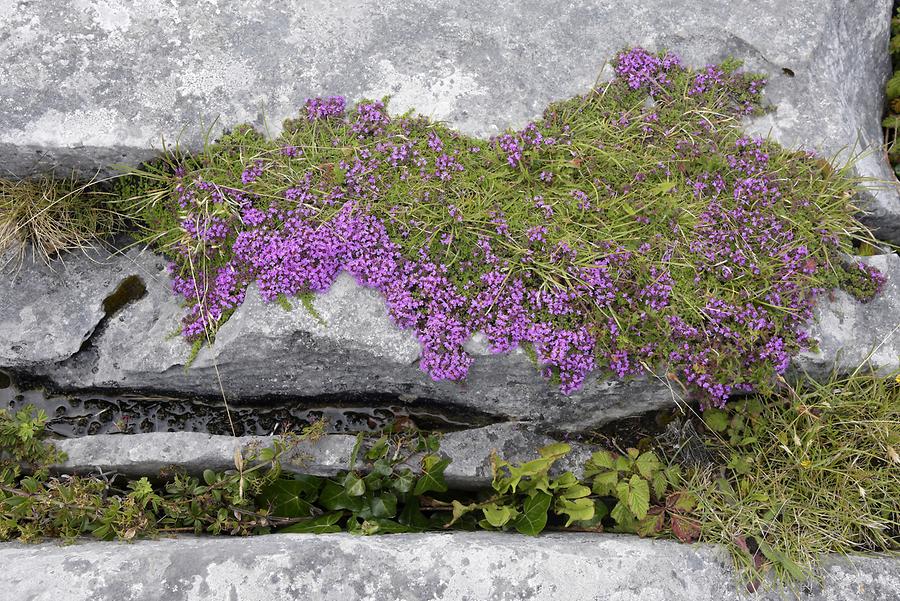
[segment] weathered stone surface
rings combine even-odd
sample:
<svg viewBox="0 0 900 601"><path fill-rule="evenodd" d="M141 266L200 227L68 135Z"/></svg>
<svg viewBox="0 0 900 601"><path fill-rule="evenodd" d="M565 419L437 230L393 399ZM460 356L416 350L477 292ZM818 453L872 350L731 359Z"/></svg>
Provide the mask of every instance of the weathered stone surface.
<svg viewBox="0 0 900 601"><path fill-rule="evenodd" d="M172 333L177 331L184 311L173 296L163 262L150 253L110 259L122 265L121 274L140 274L148 288L145 297L125 306L92 338L90 350L74 354L69 360L28 366L27 373L44 376L66 389L118 388L186 394L220 395L222 390L233 403L270 399L295 400L329 394L356 396L376 394L395 395L401 402L426 402L511 420L536 422L563 429L582 429L631 414L672 405L673 397L666 384L654 380L606 381L594 376L576 393L566 397L546 381L522 351L494 356L475 338L467 347L477 357L465 383L435 382L418 367L419 346L411 332L398 330L390 321L380 293L359 287L351 277L342 274L327 293L315 296L313 306L325 325L299 304L288 312L276 305L265 305L252 286L245 302L218 332L215 345L203 349L188 369L189 346ZM49 327L40 335L66 339L70 334L64 329ZM19 306L43 303L40 294L18 297ZM0 367L17 365L0 362Z"/></svg>
<svg viewBox="0 0 900 601"><path fill-rule="evenodd" d="M797 594L781 592L750 594L737 582L725 553L714 547L615 535L555 534L533 538L514 534L458 532L372 536L279 534L247 538L177 538L132 543L88 542L62 547L53 542L35 545L0 544L0 596L11 601L184 601L239 599L243 601L302 600L332 601L431 600L459 601L544 600L576 599L580 601L775 601L789 596L804 601L895 601L900 587L900 560L884 557L833 558L825 563L824 584L810 583Z"/></svg>
<svg viewBox="0 0 900 601"><path fill-rule="evenodd" d="M604 380L594 374L580 391L566 397L544 380L522 351L501 355L490 354L476 338L467 346L476 359L465 383L435 382L417 367L419 347L411 333L394 328L378 292L360 288L349 276L341 276L329 292L316 296L313 304L324 325L299 304L290 311L262 303L255 289L219 332L216 344L203 350L187 370L188 345L175 335L183 310L172 295L162 259L150 253L132 252L107 258L107 263L96 266L106 284L98 289L93 270L70 271L58 291L44 281L43 269L26 265L16 280L0 280L0 291L6 291L6 317L0 332L0 367L12 367L47 378L64 389L108 388L219 396L223 390L230 402L307 402L318 395L335 394L349 398L376 394L392 396L401 402L435 404L444 408L563 430L580 431L626 416L673 405L678 395L662 379ZM850 372L876 347L871 363L885 373L900 366L900 334L893 331L900 321L900 257L891 253L865 259L889 276L884 292L866 305L839 291L821 298L811 330L820 343L820 353L806 353L795 360L794 367L821 378L833 369ZM149 289L144 297L125 306L93 335L85 351L78 351L81 342L101 321L102 291L114 289L120 280L139 274ZM29 322L28 337L23 337L15 315L36 313L46 317ZM31 354L20 355L12 350L17 340L41 340ZM83 308L84 319L67 323L56 311L75 315Z"/></svg>
<svg viewBox="0 0 900 601"><path fill-rule="evenodd" d="M883 292L864 305L843 291L831 291L826 302L820 301L809 333L819 342L819 353L806 352L795 358L793 367L821 380L833 371L846 374L864 365L864 371L870 368L884 375L897 370L900 365L900 256L893 253L858 259L889 275Z"/></svg>
<svg viewBox="0 0 900 601"><path fill-rule="evenodd" d="M104 315L103 301L130 275L146 273L151 268L155 273L163 264L163 259L147 253L130 252L121 257L106 248L97 247L83 251L68 253L50 266L32 260L30 254L21 265L15 260L8 262L0 259L0 265L6 265L0 274L0 366L19 368L61 361L77 353L82 345L94 332Z"/></svg>
<svg viewBox="0 0 900 601"><path fill-rule="evenodd" d="M309 96L335 92L353 98L392 95L395 112L412 108L477 135L492 135L538 117L548 102L586 91L615 51L629 45L672 49L697 66L732 55L745 60L749 68L769 74L768 98L778 109L750 129L773 136L784 144L815 148L827 156L854 149L872 152L857 164L857 174L895 182L880 150L883 86L890 68L887 51L891 0L811 0L800 3L765 0L741 3L721 0L604 0L574 3L475 2L471 0L371 1L342 5L326 0L221 0L208 4L151 0L137 4L115 0L71 0L44 2L0 1L0 104L0 155L5 169L22 175L53 167L66 171L75 166L87 175L114 163L142 161L162 137L195 148L205 132L200 124L220 126L252 121L272 131ZM873 221L886 239L900 240L900 203L894 183L867 195Z"/></svg>
<svg viewBox="0 0 900 601"><path fill-rule="evenodd" d="M235 451L270 446L274 437L243 437L215 436L192 432L158 433L128 435L99 435L52 441L55 446L66 453L68 459L54 468L64 473L114 472L137 477L156 474L165 469L176 466L198 476L204 469L223 470L234 469ZM507 423L445 434L441 439L440 454L452 461L444 473L448 485L457 489L475 489L489 487L492 479L490 459L494 451L509 462L520 463L535 458L540 448L555 441L550 437L534 433L521 424ZM285 471L330 477L348 468L356 437L351 435L326 435L315 441L301 441L286 454L281 463ZM573 451L554 466L555 471L571 471L580 477L592 449L582 444L572 443ZM408 463L416 470L420 467L415 456Z"/></svg>

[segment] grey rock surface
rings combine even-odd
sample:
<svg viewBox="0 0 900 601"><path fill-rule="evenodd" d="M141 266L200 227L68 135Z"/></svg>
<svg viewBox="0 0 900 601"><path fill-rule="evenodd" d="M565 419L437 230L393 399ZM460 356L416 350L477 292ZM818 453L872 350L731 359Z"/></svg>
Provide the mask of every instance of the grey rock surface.
<svg viewBox="0 0 900 601"><path fill-rule="evenodd" d="M823 571L824 585L811 583L797 595L781 592L750 594L737 582L725 553L718 548L606 534L551 534L533 538L514 534L453 532L372 536L280 534L246 538L181 538L131 543L88 542L62 547L55 543L24 545L17 543L0 543L0 598L10 601L213 601L232 599L243 601L302 600L331 601L434 600L457 601L547 600L612 601L774 601L790 597L806 601L896 601L900 584L900 559L883 557L855 557L827 560Z"/></svg>
<svg viewBox="0 0 900 601"><path fill-rule="evenodd" d="M893 253L856 259L878 269L889 276L883 291L867 303L861 303L843 291L829 292L829 297L817 305L814 321L810 325L810 333L819 343L819 352L804 352L793 360L794 368L818 379L824 379L833 371L844 374L851 373L860 367L863 372L872 369L882 375L897 371L900 366L900 256Z"/></svg>
<svg viewBox="0 0 900 601"><path fill-rule="evenodd" d="M858 175L891 181L866 195L865 204L884 239L900 240L900 203L895 181L880 149L884 83L890 71L888 44L891 0L809 0L805 2L704 0L593 0L577 3L453 0L371 0L344 5L325 0L219 0L207 3L155 0L135 3L118 0L62 0L54 3L0 0L0 157L5 169L20 176L53 168L66 172L75 167L87 176L114 163L134 163L147 158L165 140L196 149L207 126L214 134L223 127L250 120L276 134L284 117L293 115L306 97L341 93L352 99L392 95L394 112L412 108L475 135L488 136L538 117L547 103L587 91L616 50L632 45L675 50L691 64L701 65L733 55L769 77L768 97L778 110L748 127L790 146L802 146L845 159L859 150L870 152L855 165Z"/></svg>
<svg viewBox="0 0 900 601"><path fill-rule="evenodd" d="M104 299L115 292L118 286L130 275L163 266L164 258L132 252L122 257L104 248L96 247L70 253L48 266L38 260L33 261L30 255L22 262L0 260L0 312L0 365L17 368L61 361L77 353L84 342L92 336L105 314L103 304Z"/></svg>
<svg viewBox="0 0 900 601"><path fill-rule="evenodd" d="M241 437L217 436L191 432L164 433L163 432L129 435L97 435L52 441L54 445L68 456L66 461L53 468L60 473L118 473L136 477L156 474L174 466L198 476L206 469L220 471L234 469L235 452L273 445L273 437ZM449 486L456 489L476 489L489 487L491 482L491 456L494 451L502 458L517 464L537 457L538 449L555 441L549 437L532 432L522 424L506 423L445 434L441 439L440 454L452 461L444 473ZM322 476L332 476L347 468L357 437L350 435L326 435L314 441L300 441L288 451L281 463L284 471ZM579 477L592 449L584 444L572 443L573 451L554 466L555 471L571 471ZM412 469L419 470L421 465L417 457L410 457L408 463ZM358 468L365 469L360 461Z"/></svg>
<svg viewBox="0 0 900 601"><path fill-rule="evenodd" d="M203 349L188 369L184 367L189 355L188 345L175 335L183 310L173 297L162 259L150 252L125 254L109 256L102 269L104 286L98 288L93 270L69 272L59 289L44 281L43 269L26 265L15 280L0 279L0 298L7 299L0 335L0 367L16 368L28 375L45 377L63 390L111 389L219 397L223 391L230 403L310 403L325 394L337 400L387 395L397 402L439 407L463 420L489 419L528 422L540 428L579 432L633 414L676 405L680 395L661 379L604 380L594 373L582 389L566 397L543 378L521 350L499 355L489 354L476 336L467 346L476 359L464 383L435 382L417 366L419 347L412 334L393 327L379 293L360 287L343 274L328 293L315 296L313 304L324 325L299 304L291 310L262 303L255 289L220 331L215 345ZM883 293L865 305L838 290L821 298L809 330L820 343L819 353L805 353L794 361L794 370L822 378L832 370L851 372L874 350L869 362L884 373L900 368L900 257L890 254L863 259L885 272L888 280ZM103 295L131 274L140 276L147 286L146 296L125 306L109 320L102 317ZM13 349L27 339L43 341L28 355ZM40 314L46 317L29 321L26 338L16 315ZM64 315L84 315L80 321L66 321ZM81 341L93 331L88 345L80 351Z"/></svg>
<svg viewBox="0 0 900 601"><path fill-rule="evenodd" d="M389 319L385 303L378 292L358 286L352 278L343 273L328 292L314 297L313 306L325 325L298 303L289 312L279 306L264 304L252 286L244 303L220 329L214 346L204 348L186 370L190 348L175 333L184 311L173 296L163 262L150 253L112 257L124 274L141 276L148 290L144 297L123 307L92 339L90 348L62 361L27 364L27 374L46 377L63 389L109 388L214 396L224 393L231 403L301 401L323 395L337 395L342 398L390 395L402 402L434 404L471 415L545 424L555 428L577 430L640 412L670 406L675 400L667 385L657 380L607 381L593 375L581 390L566 397L540 376L538 371L521 349L504 355L492 355L474 337L468 348L476 358L465 383L435 382L418 367L419 346L411 332L398 330ZM13 309L43 302L41 294L21 293ZM48 323L43 336L66 338L71 334ZM18 363L0 361L0 367L16 367Z"/></svg>

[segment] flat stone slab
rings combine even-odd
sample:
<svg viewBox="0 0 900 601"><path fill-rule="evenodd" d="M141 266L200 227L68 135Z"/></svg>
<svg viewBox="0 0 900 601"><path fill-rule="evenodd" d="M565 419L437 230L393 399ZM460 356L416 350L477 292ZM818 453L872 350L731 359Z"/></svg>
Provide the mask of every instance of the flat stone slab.
<svg viewBox="0 0 900 601"><path fill-rule="evenodd" d="M549 102L587 92L613 54L627 45L672 50L697 67L733 55L770 79L766 94L778 110L749 128L788 145L816 149L825 156L870 151L855 165L858 175L894 182L865 196L872 222L886 239L900 241L900 197L881 149L884 84L890 72L888 47L891 0L831 0L732 2L717 0L594 0L586 2L514 4L473 0L369 0L344 6L325 0L221 0L200 6L190 2L87 0L18 2L6 0L0 3L0 159L5 169L20 176L55 168L68 174L73 167L88 176L115 163L132 163L148 158L162 140L195 149L208 127L214 136L222 127L250 121L276 134L284 117L293 116L306 97L339 93L351 98L392 96L393 110L400 113L411 107L473 135L490 136L538 117Z"/></svg>
<svg viewBox="0 0 900 601"><path fill-rule="evenodd" d="M63 547L53 542L34 545L0 543L0 595L11 601L274 601L301 600L332 601L435 600L458 601L544 600L613 601L773 601L785 598L777 593L749 594L736 581L726 553L714 547L615 535L547 534L535 538L512 534L455 532L373 536L284 534L241 538L183 538L129 543L85 542ZM823 586L811 582L797 597L804 601L896 601L900 586L900 560L883 557L850 557L826 561Z"/></svg>
<svg viewBox="0 0 900 601"><path fill-rule="evenodd" d="M265 447L273 444L275 437L242 437L216 436L190 432L158 433L122 435L98 435L52 441L55 446L66 453L68 459L54 468L58 472L69 473L114 472L135 477L155 475L174 466L198 476L205 468L219 471L234 469L235 453L253 447ZM460 489L489 488L492 478L490 458L493 451L514 464L537 458L538 449L555 441L549 437L532 432L522 424L507 423L445 434L441 437L440 454L452 461L444 473L449 487ZM350 435L325 435L314 441L301 441L287 453L282 462L284 471L322 476L332 476L350 467L349 462L357 437ZM581 477L584 465L593 449L585 445L572 443L573 451L554 466L555 471L571 471ZM416 471L421 467L413 456L408 463Z"/></svg>
<svg viewBox="0 0 900 601"><path fill-rule="evenodd" d="M223 390L230 403L308 403L325 394L336 400L388 395L399 403L435 405L465 421L466 414L489 420L528 422L545 429L584 431L604 423L644 412L675 406L681 395L663 379L646 377L609 381L594 372L581 389L567 396L543 378L522 350L492 355L476 337L467 345L475 360L465 383L436 382L418 368L419 346L412 333L392 326L383 300L378 292L358 286L352 278L343 273L328 292L314 296L313 304L324 325L298 303L291 311L263 303L252 286L244 303L220 329L215 345L203 349L188 369L189 346L176 335L184 310L173 295L163 259L152 253L133 250L123 255L107 253L98 266L75 254L67 261L77 267L61 276L48 277L42 266L25 265L16 277L0 274L0 367L46 378L64 390L107 389L219 397ZM846 374L868 358L872 366L885 374L900 367L900 255L889 254L861 259L879 268L888 277L883 293L864 305L839 290L821 296L809 331L820 341L819 353L805 353L794 360L794 375L804 371L821 379L835 369ZM106 295L128 276L140 276L148 291L107 320L101 308ZM21 314L45 316L28 321L27 337L23 332ZM29 340L42 341L21 351Z"/></svg>

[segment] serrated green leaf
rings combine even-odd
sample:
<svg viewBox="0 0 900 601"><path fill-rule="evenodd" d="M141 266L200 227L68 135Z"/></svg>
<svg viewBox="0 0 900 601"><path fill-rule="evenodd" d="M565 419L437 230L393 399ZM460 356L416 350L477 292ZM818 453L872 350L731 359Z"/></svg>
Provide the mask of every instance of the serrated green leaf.
<svg viewBox="0 0 900 601"><path fill-rule="evenodd" d="M619 482L616 487L616 495L620 502L625 504L632 514L639 520L645 517L649 508L650 495L648 483L636 474L627 481Z"/></svg>
<svg viewBox="0 0 900 601"><path fill-rule="evenodd" d="M727 430L729 423L729 417L727 412L720 409L708 409L703 412L703 421L709 429L715 432L721 433Z"/></svg>
<svg viewBox="0 0 900 601"><path fill-rule="evenodd" d="M617 502L610 513L610 517L615 521L618 526L625 527L630 524L636 519L624 502Z"/></svg>
<svg viewBox="0 0 900 601"><path fill-rule="evenodd" d="M651 484L653 491L653 497L658 500L664 496L668 486L668 482L664 472L660 471L655 474L652 479Z"/></svg>
<svg viewBox="0 0 900 601"><path fill-rule="evenodd" d="M660 469L660 462L654 453L648 451L640 455L635 461L635 466L641 476L648 480L652 479Z"/></svg>
<svg viewBox="0 0 900 601"><path fill-rule="evenodd" d="M593 480L592 489L595 494L602 496L615 495L616 487L619 481L618 471L608 471L596 475Z"/></svg>
<svg viewBox="0 0 900 601"><path fill-rule="evenodd" d="M592 470L611 470L615 469L615 462L613 456L609 451L601 450L592 454L586 465L586 476Z"/></svg>
<svg viewBox="0 0 900 601"><path fill-rule="evenodd" d="M896 98L900 97L900 72L896 72L887 83L886 88L886 93L889 100L892 100Z"/></svg>
<svg viewBox="0 0 900 601"><path fill-rule="evenodd" d="M518 518L514 524L517 531L525 535L535 536L541 532L546 526L548 516L548 512L552 499L551 495L542 492L538 492L533 496L529 497L524 501L523 506L522 515Z"/></svg>
<svg viewBox="0 0 900 601"><path fill-rule="evenodd" d="M638 521L635 528L637 534L642 537L654 536L658 534L663 530L665 523L665 515L662 507L654 507L646 516Z"/></svg>

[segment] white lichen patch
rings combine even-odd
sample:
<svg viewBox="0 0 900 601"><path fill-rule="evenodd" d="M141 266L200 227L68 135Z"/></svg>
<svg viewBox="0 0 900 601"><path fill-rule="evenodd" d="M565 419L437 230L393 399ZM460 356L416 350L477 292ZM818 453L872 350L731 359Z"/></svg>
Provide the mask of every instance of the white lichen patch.
<svg viewBox="0 0 900 601"><path fill-rule="evenodd" d="M399 71L390 60L382 59L377 64L377 73L365 94L368 98L380 98L388 94L391 98L390 108L392 113L399 114L415 108L417 113L441 121L448 120L473 97L485 93L474 74L464 71L458 66L449 64L437 68L438 73L417 73L411 74Z"/></svg>

